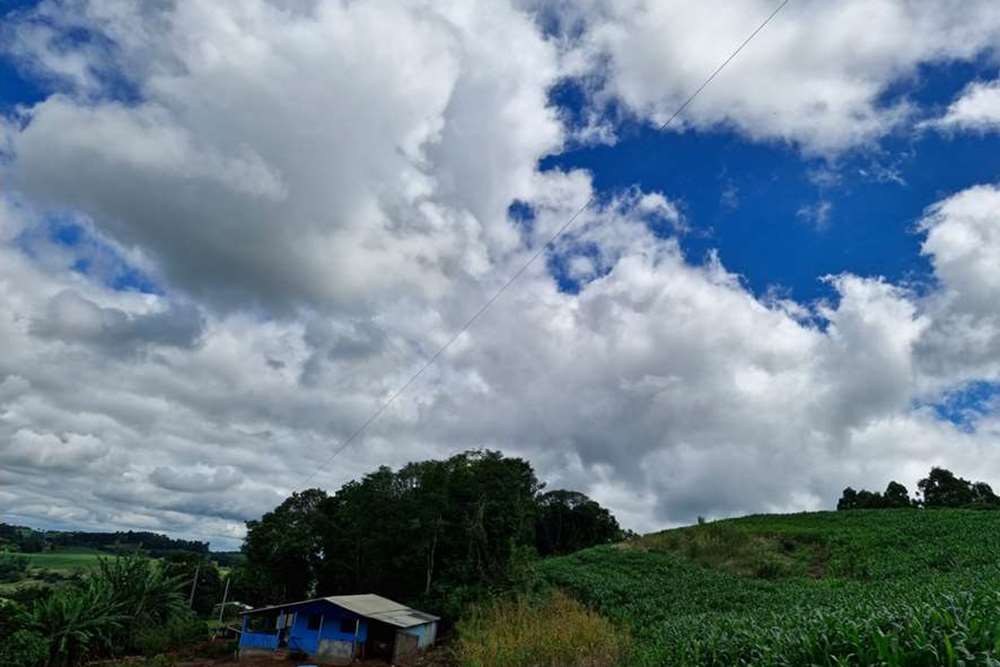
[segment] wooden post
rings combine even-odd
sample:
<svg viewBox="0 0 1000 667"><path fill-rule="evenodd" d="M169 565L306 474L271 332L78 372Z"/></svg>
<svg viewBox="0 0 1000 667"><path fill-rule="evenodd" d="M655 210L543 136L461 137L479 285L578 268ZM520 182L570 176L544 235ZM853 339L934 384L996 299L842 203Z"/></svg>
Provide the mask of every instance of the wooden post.
<svg viewBox="0 0 1000 667"><path fill-rule="evenodd" d="M230 584L231 578L231 574L226 580L226 586L225 584L224 594L220 608L220 612L218 622L218 626L213 633L213 639L217 636L218 630L222 625L225 606L227 602L228 596L228 592Z"/></svg>
<svg viewBox="0 0 1000 667"><path fill-rule="evenodd" d="M360 618L356 618L355 630L354 635L352 643L352 661L357 653L357 643L359 631Z"/></svg>
<svg viewBox="0 0 1000 667"><path fill-rule="evenodd" d="M200 563L196 568L196 570L192 584L189 601L189 607L193 609L193 602L196 588L200 571Z"/></svg>

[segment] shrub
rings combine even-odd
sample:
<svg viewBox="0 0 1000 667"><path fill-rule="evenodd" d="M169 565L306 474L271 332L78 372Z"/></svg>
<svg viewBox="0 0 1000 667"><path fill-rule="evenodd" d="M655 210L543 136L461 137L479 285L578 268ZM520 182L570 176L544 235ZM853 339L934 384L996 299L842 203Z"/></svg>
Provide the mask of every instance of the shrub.
<svg viewBox="0 0 1000 667"><path fill-rule="evenodd" d="M0 581L5 582L10 582L17 581L23 578L28 568L30 561L28 557L20 554L3 551L0 551Z"/></svg>
<svg viewBox="0 0 1000 667"><path fill-rule="evenodd" d="M153 656L174 649L207 640L207 627L204 621L185 614L179 614L161 625L153 625L137 630L133 642L134 648L144 656Z"/></svg>
<svg viewBox="0 0 1000 667"><path fill-rule="evenodd" d="M115 602L113 589L106 582L98 578L89 578L84 585L63 588L55 591L51 596L36 603L32 609L33 625L47 638L50 654L48 665L72 665L88 657L109 652L113 644L113 637L123 626L124 617L121 613L121 606Z"/></svg>
<svg viewBox="0 0 1000 667"><path fill-rule="evenodd" d="M618 664L628 650L628 636L602 617L560 592L552 592L536 597L522 596L502 600L470 610L457 626L456 658L465 667L521 667L525 665L536 667L609 667Z"/></svg>
<svg viewBox="0 0 1000 667"><path fill-rule="evenodd" d="M0 647L0 665L7 667L41 667L46 664L49 654L49 647L48 640L41 634L31 630L21 629L3 637Z"/></svg>
<svg viewBox="0 0 1000 667"><path fill-rule="evenodd" d="M22 606L12 600L0 598L0 665L7 667L42 667L48 656L48 643L45 637L31 628L31 618Z"/></svg>
<svg viewBox="0 0 1000 667"><path fill-rule="evenodd" d="M0 598L0 637L5 637L18 630L26 628L30 622L30 618L26 612L24 607L15 601L7 598Z"/></svg>

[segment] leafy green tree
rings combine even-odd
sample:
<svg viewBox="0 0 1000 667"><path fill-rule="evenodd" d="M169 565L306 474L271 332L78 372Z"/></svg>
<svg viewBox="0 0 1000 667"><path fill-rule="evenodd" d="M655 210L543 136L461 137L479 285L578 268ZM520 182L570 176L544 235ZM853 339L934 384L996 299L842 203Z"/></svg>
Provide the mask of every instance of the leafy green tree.
<svg viewBox="0 0 1000 667"><path fill-rule="evenodd" d="M862 489L857 491L850 487L846 487L837 505L837 510L874 509L881 509L886 507L886 501L882 494Z"/></svg>
<svg viewBox="0 0 1000 667"><path fill-rule="evenodd" d="M890 481L883 495L883 506L889 508L900 508L911 507L912 503L908 491L905 486L895 481Z"/></svg>
<svg viewBox="0 0 1000 667"><path fill-rule="evenodd" d="M964 507L972 504L976 498L971 482L956 476L951 471L933 466L927 478L921 479L918 483L918 487L923 497L923 503L925 507L933 508L938 507Z"/></svg>
<svg viewBox="0 0 1000 667"><path fill-rule="evenodd" d="M995 507L1000 506L1000 498L993 491L989 484L982 482L977 482L972 484L973 504L982 507Z"/></svg>
<svg viewBox="0 0 1000 667"><path fill-rule="evenodd" d="M246 566L234 573L234 587L243 598L255 604L303 598L313 594L373 592L404 599L432 596L460 587L506 587L525 558L523 549L534 550L537 497L541 487L529 463L494 451L475 450L458 454L446 460L411 463L398 471L384 467L346 484L330 497L317 489L294 495L260 520L249 522L243 550L247 557Z"/></svg>
<svg viewBox="0 0 1000 667"><path fill-rule="evenodd" d="M540 495L537 500L538 510L535 524L536 546L538 553L544 556L570 553L594 545L610 543L622 539L622 532L618 523L609 511L582 493L564 490L555 490Z"/></svg>
<svg viewBox="0 0 1000 667"><path fill-rule="evenodd" d="M193 587L194 595L191 608L199 616L210 616L215 605L221 602L222 590L222 579L217 564L203 554L191 552L174 552L163 558L163 564L167 573L181 581L185 592L189 592Z"/></svg>
<svg viewBox="0 0 1000 667"><path fill-rule="evenodd" d="M243 548L258 584L260 592L269 596L273 602L307 598L313 591L322 559L322 533L323 513L321 509L328 499L327 493L317 488L294 493L273 511L266 514L258 521L247 521L247 535Z"/></svg>
<svg viewBox="0 0 1000 667"><path fill-rule="evenodd" d="M841 497L838 501L837 506L837 511L846 510L857 509L857 491L851 487L846 487L843 491Z"/></svg>

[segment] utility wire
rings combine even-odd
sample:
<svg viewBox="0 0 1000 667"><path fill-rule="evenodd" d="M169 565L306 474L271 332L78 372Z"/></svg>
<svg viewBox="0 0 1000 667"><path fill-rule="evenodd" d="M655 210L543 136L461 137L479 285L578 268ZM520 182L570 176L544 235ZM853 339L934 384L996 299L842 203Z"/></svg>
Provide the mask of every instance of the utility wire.
<svg viewBox="0 0 1000 667"><path fill-rule="evenodd" d="M397 389L353 432L333 451L331 455L311 472L300 485L304 487L321 472L360 435L385 412L388 407L401 395L498 300L505 291L524 274L526 270L575 223L578 217L598 201L597 194L592 194L590 198L562 225L549 238L515 273L511 275L493 295L402 385ZM701 84L677 109L668 119L658 126L657 131L662 131L668 127L722 71L771 21L791 0L783 0L768 16Z"/></svg>

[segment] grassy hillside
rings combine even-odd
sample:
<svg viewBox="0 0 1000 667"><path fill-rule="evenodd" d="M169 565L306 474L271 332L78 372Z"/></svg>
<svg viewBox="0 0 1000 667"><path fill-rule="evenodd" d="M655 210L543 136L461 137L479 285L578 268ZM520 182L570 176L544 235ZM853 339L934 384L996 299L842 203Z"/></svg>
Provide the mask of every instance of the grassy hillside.
<svg viewBox="0 0 1000 667"><path fill-rule="evenodd" d="M632 636L630 665L869 665L1000 664L1000 512L949 510L885 510L746 517L648 535L622 545L584 550L570 556L543 561L542 577L592 607Z"/></svg>
<svg viewBox="0 0 1000 667"><path fill-rule="evenodd" d="M66 572L86 572L97 568L99 557L109 557L108 553L92 549L79 547L81 548L67 548L48 552L25 554L30 558L30 568Z"/></svg>

